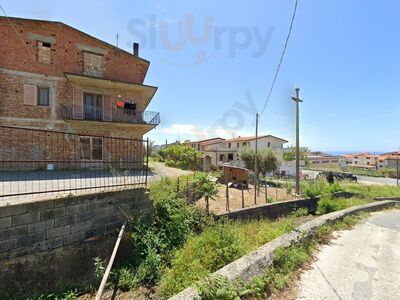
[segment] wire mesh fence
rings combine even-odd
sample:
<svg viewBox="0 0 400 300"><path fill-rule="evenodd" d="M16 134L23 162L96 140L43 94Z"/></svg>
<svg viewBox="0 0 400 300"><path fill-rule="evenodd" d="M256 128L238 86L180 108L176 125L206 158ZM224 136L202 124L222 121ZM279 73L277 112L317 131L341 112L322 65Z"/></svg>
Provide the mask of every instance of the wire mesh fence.
<svg viewBox="0 0 400 300"><path fill-rule="evenodd" d="M112 190L146 185L148 172L148 154L146 150L148 141L137 139L121 138L105 136L86 135L73 133L5 126L0 126L0 201L5 200L40 198L51 195L52 196L64 195L72 193L77 194L105 190Z"/></svg>

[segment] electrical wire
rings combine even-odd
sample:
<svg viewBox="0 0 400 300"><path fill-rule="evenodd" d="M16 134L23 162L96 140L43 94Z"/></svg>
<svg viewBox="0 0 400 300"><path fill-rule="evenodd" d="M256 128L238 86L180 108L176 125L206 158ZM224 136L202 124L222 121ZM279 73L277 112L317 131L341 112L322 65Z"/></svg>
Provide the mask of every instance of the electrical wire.
<svg viewBox="0 0 400 300"><path fill-rule="evenodd" d="M269 101L279 73L286 51L292 31L297 11L298 4L299 0L296 0L293 12L289 29L287 36L282 53L280 59L279 63L277 67L273 81L269 90L269 92L267 98L261 111L260 116L263 114Z"/></svg>
<svg viewBox="0 0 400 300"><path fill-rule="evenodd" d="M25 47L28 50L29 54L29 55L33 55L34 61L36 58L35 54L31 52L31 50L24 41L19 34L18 31L15 26L10 19L1 5L0 4L0 8L4 15L7 19L10 24L14 30L17 36L21 42Z"/></svg>

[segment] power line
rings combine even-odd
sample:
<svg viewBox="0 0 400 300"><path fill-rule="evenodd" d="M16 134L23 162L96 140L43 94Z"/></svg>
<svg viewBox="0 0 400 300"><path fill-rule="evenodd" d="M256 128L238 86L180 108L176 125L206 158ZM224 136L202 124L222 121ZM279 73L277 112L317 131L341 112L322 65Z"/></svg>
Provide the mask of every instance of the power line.
<svg viewBox="0 0 400 300"><path fill-rule="evenodd" d="M0 8L4 15L7 19L13 29L14 29L15 33L21 42L25 47L28 51L31 56L32 54L35 61L36 57L35 54L31 52L31 50L24 41L19 34L18 31L15 26L10 19L1 5L0 4Z"/></svg>
<svg viewBox="0 0 400 300"><path fill-rule="evenodd" d="M262 110L260 114L260 117L264 112L266 107L270 99L275 83L279 74L279 73L284 57L288 44L290 38L296 15L298 4L298 0L296 0L293 12L289 29L287 37L284 46L280 59L279 63L276 70L275 75L268 94L267 98L265 102Z"/></svg>

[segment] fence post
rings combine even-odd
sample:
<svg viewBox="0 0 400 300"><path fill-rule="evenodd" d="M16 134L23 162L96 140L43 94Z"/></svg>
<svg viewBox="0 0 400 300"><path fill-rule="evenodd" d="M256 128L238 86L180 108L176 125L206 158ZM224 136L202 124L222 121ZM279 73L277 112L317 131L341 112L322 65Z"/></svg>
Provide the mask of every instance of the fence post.
<svg viewBox="0 0 400 300"><path fill-rule="evenodd" d="M265 182L265 202L268 203L268 192L267 183L267 179Z"/></svg>
<svg viewBox="0 0 400 300"><path fill-rule="evenodd" d="M243 183L241 184L241 188L242 202L242 207L243 209L245 205L244 202L244 196L243 187Z"/></svg>
<svg viewBox="0 0 400 300"><path fill-rule="evenodd" d="M148 169L149 157L149 138L147 138L146 145L146 165L145 180L145 184L147 188L147 183L148 171L149 167Z"/></svg>
<svg viewBox="0 0 400 300"><path fill-rule="evenodd" d="M177 181L177 194L179 194L180 186L180 180L178 176Z"/></svg>
<svg viewBox="0 0 400 300"><path fill-rule="evenodd" d="M230 212L229 211L229 196L228 183L226 183L226 211Z"/></svg>
<svg viewBox="0 0 400 300"><path fill-rule="evenodd" d="M187 202L189 202L189 188L188 177L186 177L187 181L186 179L186 194Z"/></svg>
<svg viewBox="0 0 400 300"><path fill-rule="evenodd" d="M278 189L277 186L275 190L276 192L276 199L274 200L278 201Z"/></svg>

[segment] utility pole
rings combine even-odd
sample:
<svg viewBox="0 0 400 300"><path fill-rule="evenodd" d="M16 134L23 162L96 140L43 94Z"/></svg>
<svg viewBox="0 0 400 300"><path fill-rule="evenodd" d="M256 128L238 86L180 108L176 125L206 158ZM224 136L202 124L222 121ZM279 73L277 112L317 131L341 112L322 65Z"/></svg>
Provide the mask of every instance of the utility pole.
<svg viewBox="0 0 400 300"><path fill-rule="evenodd" d="M296 186L295 191L297 195L300 195L300 157L299 128L299 103L304 101L300 98L299 93L300 89L299 87L295 87L295 96L292 97L292 100L296 102Z"/></svg>
<svg viewBox="0 0 400 300"><path fill-rule="evenodd" d="M397 187L399 187L399 156L400 148L398 152L397 150L397 157L396 161L397 169Z"/></svg>
<svg viewBox="0 0 400 300"><path fill-rule="evenodd" d="M258 175L257 177L258 171L257 165L258 153L258 123L259 115L260 114L256 113L256 132L255 145L255 149L254 168L254 203L256 206L257 202L257 193L256 195L258 180Z"/></svg>

